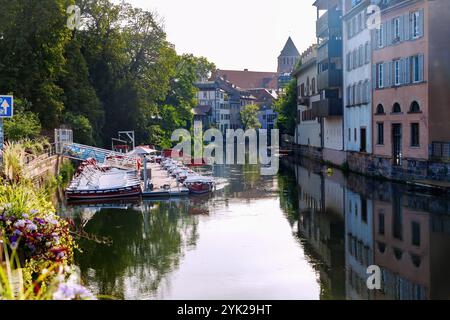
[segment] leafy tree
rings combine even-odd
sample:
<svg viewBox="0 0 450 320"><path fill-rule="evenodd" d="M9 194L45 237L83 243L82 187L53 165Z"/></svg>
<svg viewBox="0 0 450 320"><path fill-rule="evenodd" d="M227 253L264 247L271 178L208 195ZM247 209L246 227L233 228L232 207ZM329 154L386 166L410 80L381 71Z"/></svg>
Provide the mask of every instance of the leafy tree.
<svg viewBox="0 0 450 320"><path fill-rule="evenodd" d="M43 125L47 128L56 126L64 107L62 100L63 91L56 83L57 79L65 64L64 51L66 43L70 40L70 31L66 25L66 9L73 1L63 0L42 0L38 1L20 0L11 1L7 0L0 0L0 48L0 92L12 92L18 97L27 98L32 104L32 111L38 114Z"/></svg>
<svg viewBox="0 0 450 320"><path fill-rule="evenodd" d="M257 129L261 128L261 124L258 118L259 107L256 105L247 105L242 108L242 109L240 113L241 117L241 120L245 129Z"/></svg>
<svg viewBox="0 0 450 320"><path fill-rule="evenodd" d="M10 141L19 141L27 138L32 139L37 138L41 132L41 124L37 115L28 110L31 108L31 103L25 100L17 99L15 101L15 113L13 118L4 120L4 124L5 138Z"/></svg>
<svg viewBox="0 0 450 320"><path fill-rule="evenodd" d="M276 123L277 128L281 131L282 134L294 135L295 131L296 120L297 112L297 79L292 79L288 84L285 89L285 93L281 97L274 105L274 110L278 113L278 117Z"/></svg>
<svg viewBox="0 0 450 320"><path fill-rule="evenodd" d="M90 122L88 118L82 115L78 115L68 112L64 116L64 122L73 130L74 140L78 142L84 144L91 145L95 144L93 137L93 129Z"/></svg>
<svg viewBox="0 0 450 320"><path fill-rule="evenodd" d="M110 0L42 0L38 1L22 0L13 1L0 0L0 46L9 49L0 51L0 92L12 92L17 97L31 102L16 121L32 121L36 114L45 129L51 129L62 124L73 127L77 141L90 144L109 145L110 138L122 130L135 130L137 143L152 143L170 146L170 133L176 128L190 128L192 123L191 109L196 105L196 89L194 84L197 80L206 78L215 67L204 58L199 58L192 55L177 55L173 46L167 41L162 22L155 13L132 7L123 1L117 3ZM66 7L75 3L82 9L82 28L78 30L69 30L66 25L67 19Z"/></svg>
<svg viewBox="0 0 450 320"><path fill-rule="evenodd" d="M100 132L104 125L104 112L101 103L89 78L89 72L87 64L80 50L81 45L79 40L76 36L66 47L66 58L67 62L59 82L64 91L63 100L67 114L64 115L62 121L69 125L75 125L76 129L75 135L76 139L81 138L83 143L101 144L101 137ZM81 123L84 130L80 127Z"/></svg>

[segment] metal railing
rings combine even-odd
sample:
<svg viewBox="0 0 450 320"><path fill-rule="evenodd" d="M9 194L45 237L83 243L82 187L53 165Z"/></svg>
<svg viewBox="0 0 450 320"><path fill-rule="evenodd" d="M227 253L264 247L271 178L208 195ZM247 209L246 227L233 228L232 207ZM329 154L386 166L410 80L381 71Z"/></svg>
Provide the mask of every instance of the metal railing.
<svg viewBox="0 0 450 320"><path fill-rule="evenodd" d="M444 161L450 161L450 142L432 142L431 149L431 158L435 160Z"/></svg>

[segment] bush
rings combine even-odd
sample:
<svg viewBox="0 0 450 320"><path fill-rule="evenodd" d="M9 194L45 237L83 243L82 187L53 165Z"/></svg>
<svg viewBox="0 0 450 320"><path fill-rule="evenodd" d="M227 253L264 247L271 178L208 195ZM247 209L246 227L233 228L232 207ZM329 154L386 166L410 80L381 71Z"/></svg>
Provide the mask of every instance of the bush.
<svg viewBox="0 0 450 320"><path fill-rule="evenodd" d="M41 130L41 124L39 119L37 115L29 111L26 111L15 114L13 118L4 120L4 124L5 136L9 141L17 141L28 138L31 139L37 138L40 134Z"/></svg>

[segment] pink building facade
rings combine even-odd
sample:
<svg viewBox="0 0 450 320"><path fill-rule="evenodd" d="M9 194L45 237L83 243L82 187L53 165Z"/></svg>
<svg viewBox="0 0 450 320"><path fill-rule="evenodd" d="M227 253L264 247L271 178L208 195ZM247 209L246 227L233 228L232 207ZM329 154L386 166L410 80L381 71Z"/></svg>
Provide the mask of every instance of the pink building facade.
<svg viewBox="0 0 450 320"><path fill-rule="evenodd" d="M434 149L437 143L449 144L450 138L450 112L448 82L430 81L430 77L436 74L447 74L449 70L449 61L440 61L442 69L436 68L437 62L434 56L439 55L439 51L446 50L442 47L433 48L433 43L443 41L448 44L448 40L439 39L435 32L445 35L446 31L438 29L438 21L447 17L438 16L440 10L450 10L450 2L446 1L411 0L393 0L382 10L382 22L381 29L373 31L373 61L372 72L373 80L373 152L375 157L391 159L392 165L404 167L409 166L408 161L429 161L434 159ZM439 97L430 93L439 91ZM449 126L442 125L445 121Z"/></svg>

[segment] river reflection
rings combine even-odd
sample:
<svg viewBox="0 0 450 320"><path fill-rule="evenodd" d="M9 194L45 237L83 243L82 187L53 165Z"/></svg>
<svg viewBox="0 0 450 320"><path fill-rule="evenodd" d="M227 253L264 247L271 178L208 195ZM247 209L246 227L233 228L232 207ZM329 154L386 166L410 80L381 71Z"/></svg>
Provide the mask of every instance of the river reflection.
<svg viewBox="0 0 450 320"><path fill-rule="evenodd" d="M380 182L354 175L345 178L338 170L329 175L321 166L303 161L302 165L288 165L295 174L298 191L298 236L305 244L305 252L311 258L311 262L320 273L321 298L346 299L450 299L450 277L446 274L450 263L449 251L450 247L450 199L412 193L405 186L388 182ZM367 275L366 270L369 265L379 265L382 273L382 290L368 290L366 285Z"/></svg>
<svg viewBox="0 0 450 320"><path fill-rule="evenodd" d="M80 267L85 283L96 293L123 299L431 299L446 299L450 297L450 277L445 276L450 264L450 238L449 199L409 193L404 186L365 179L359 176L346 177L337 170L329 174L320 164L304 162L297 164L291 159L285 159L279 174L275 176L260 176L259 166L216 166L211 173L221 181L216 195L169 201L151 201L117 204L100 207L78 206L67 208L66 214L71 216L87 235L95 235L78 240L83 253L77 254L76 261ZM368 290L366 284L368 265L379 265L382 271L382 290L374 291ZM111 239L112 243L96 241L102 237Z"/></svg>

